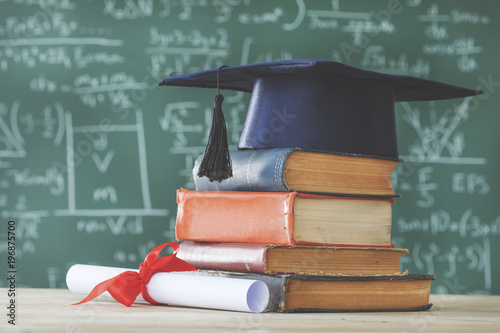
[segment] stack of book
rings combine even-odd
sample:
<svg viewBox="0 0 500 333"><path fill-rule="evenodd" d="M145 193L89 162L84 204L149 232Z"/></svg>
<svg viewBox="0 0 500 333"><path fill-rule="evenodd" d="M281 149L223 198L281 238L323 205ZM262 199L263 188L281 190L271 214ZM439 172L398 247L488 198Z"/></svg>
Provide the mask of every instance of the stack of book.
<svg viewBox="0 0 500 333"><path fill-rule="evenodd" d="M291 59L213 69L165 78L159 85L209 88L216 89L213 118L205 158L195 166L196 191L179 190L178 197L177 239L185 241L181 246L180 256L197 267L212 270L225 270L228 277L244 278L250 275L267 282L272 295L270 311L367 311L428 309L431 275L409 275L399 269L400 256L408 251L391 247L391 207L395 195L390 180L391 171L399 161L394 104L398 102L427 101L475 96L482 91L412 77L372 72L332 61L309 59ZM252 93L238 146L229 159L226 131L220 89ZM196 175L209 177L210 182Z"/></svg>
<svg viewBox="0 0 500 333"><path fill-rule="evenodd" d="M391 182L391 173L400 160L343 154L323 153L290 148L244 150L231 152L233 177L218 183L196 175L203 156L198 157L193 170L196 187L195 191L180 189L177 194L178 211L175 236L182 242L177 256L199 269L230 278L260 279L268 285L271 297L268 310L280 312L309 311L401 311L424 310L430 308L429 299L431 275L409 275L407 271L401 272L400 259L408 250L394 248L391 243L392 206L395 195Z"/></svg>

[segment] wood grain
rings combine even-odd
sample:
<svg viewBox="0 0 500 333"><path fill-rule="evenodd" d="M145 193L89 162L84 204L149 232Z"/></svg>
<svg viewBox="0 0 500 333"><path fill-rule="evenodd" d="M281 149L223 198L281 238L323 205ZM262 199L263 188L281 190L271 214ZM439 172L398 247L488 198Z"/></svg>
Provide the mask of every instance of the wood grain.
<svg viewBox="0 0 500 333"><path fill-rule="evenodd" d="M70 305L82 299L82 295L74 294L64 289L30 289L18 288L16 301L17 311L16 326L8 325L4 305L0 327L0 331L35 332L181 332L326 332L335 331L358 332L497 332L500 327L500 296L475 296L431 295L432 309L426 312L396 313L320 313L286 314L273 313L255 314L165 306L154 306L146 304L136 304L129 308L125 307L111 299L99 299L80 306ZM0 289L1 301L6 302L7 289Z"/></svg>

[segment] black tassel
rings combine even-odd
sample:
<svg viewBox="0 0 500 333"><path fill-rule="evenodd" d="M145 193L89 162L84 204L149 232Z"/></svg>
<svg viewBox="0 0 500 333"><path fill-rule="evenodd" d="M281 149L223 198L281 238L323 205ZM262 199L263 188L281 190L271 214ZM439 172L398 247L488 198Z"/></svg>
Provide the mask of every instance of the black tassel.
<svg viewBox="0 0 500 333"><path fill-rule="evenodd" d="M222 104L224 97L219 92L219 71L222 67L217 70L217 94L214 99L214 108L212 124L205 153L197 174L200 177L206 176L211 182L215 181L219 182L232 177L232 168L227 139L227 132L225 120L222 109Z"/></svg>

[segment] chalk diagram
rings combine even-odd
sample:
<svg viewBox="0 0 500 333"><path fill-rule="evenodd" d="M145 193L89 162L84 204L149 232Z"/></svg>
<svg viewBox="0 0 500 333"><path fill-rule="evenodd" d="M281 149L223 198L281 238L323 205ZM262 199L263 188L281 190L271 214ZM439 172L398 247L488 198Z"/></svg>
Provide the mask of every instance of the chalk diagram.
<svg viewBox="0 0 500 333"><path fill-rule="evenodd" d="M95 217L118 216L122 217L131 216L168 216L170 212L166 209L156 209L152 207L147 169L146 146L142 111L138 109L135 113L135 123L124 125L113 124L108 126L98 125L77 126L73 124L71 112L65 111L56 113L55 118L63 118L58 125L60 129L55 131L54 138L54 144L60 145L65 138L66 161L57 165L60 175L64 175L66 184L67 206L50 210L33 210L25 209L18 203L11 211L3 210L2 217L25 218L56 216L90 216ZM75 146L75 136L80 136L78 143L84 143L93 149L87 157L92 160L96 173L105 174L112 163L120 153L108 144L108 138L119 133L127 135L128 139L136 142L137 152L138 174L131 174L130 178L137 179L140 186L137 196L141 198L139 207L131 208L116 204L114 209L88 208L77 199L77 189L80 185L76 178L82 168L78 168L78 162L76 158L79 150ZM6 159L15 158L28 158L27 153L24 148L25 141L18 127L17 115L20 103L14 102L10 114L10 126L6 120L6 112L1 108L0 113L0 157L4 168L9 168L11 163ZM104 201L117 204L120 193L112 184L92 189L92 198L94 202ZM4 179L1 183L2 188L8 188L15 185ZM26 201L29 193L19 195ZM40 120L32 118L35 125Z"/></svg>
<svg viewBox="0 0 500 333"><path fill-rule="evenodd" d="M424 112L428 114L429 125L426 125L420 109L405 102L400 103L403 109L402 119L411 126L417 136L415 142L408 147L409 155L403 157L410 162L422 162L444 164L483 165L487 164L487 159L480 157L466 157L462 155L465 147L465 134L459 130L460 125L467 121L470 115L469 107L472 97L467 97L458 105L438 115L435 102L429 102L429 110Z"/></svg>
<svg viewBox="0 0 500 333"><path fill-rule="evenodd" d="M9 110L6 104L0 102L0 158L21 158L26 156L26 152L23 145L24 140L17 126L17 122L11 120L11 126L8 125L7 116L10 112L10 119L16 119L18 112L20 103L17 101L15 101L12 106Z"/></svg>
<svg viewBox="0 0 500 333"><path fill-rule="evenodd" d="M146 149L142 111L138 109L135 111L136 123L129 125L115 125L102 127L102 125L78 126L73 126L71 113L66 113L65 115L67 158L68 209L54 211L54 216L168 216L168 210L152 208L147 170ZM75 167L75 134L90 132L98 133L101 139L119 133L127 133L136 136L138 145L138 153L139 173L141 187L140 194L142 198L143 207L139 208L94 209L79 208L76 197L76 185L75 176L78 171ZM106 147L106 153L102 159L96 153L92 154L92 158L99 173L105 173L115 155L115 151L113 149ZM109 185L104 187L95 189L93 193L94 201L108 199L112 202L116 202L118 194L114 187Z"/></svg>

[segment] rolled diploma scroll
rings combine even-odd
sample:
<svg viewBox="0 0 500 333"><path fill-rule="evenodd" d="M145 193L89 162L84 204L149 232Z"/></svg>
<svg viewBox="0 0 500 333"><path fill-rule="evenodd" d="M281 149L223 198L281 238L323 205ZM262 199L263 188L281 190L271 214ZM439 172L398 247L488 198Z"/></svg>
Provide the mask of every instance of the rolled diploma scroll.
<svg viewBox="0 0 500 333"><path fill-rule="evenodd" d="M149 295L155 302L163 304L216 309L259 313L265 310L269 301L269 291L265 283L261 281L197 275L183 272L161 272L153 274L146 287ZM78 264L71 267L68 272L66 278L68 289L72 292L88 295L97 284L126 271L139 271L131 269ZM140 294L135 301L144 300ZM102 296L112 296L106 291Z"/></svg>

